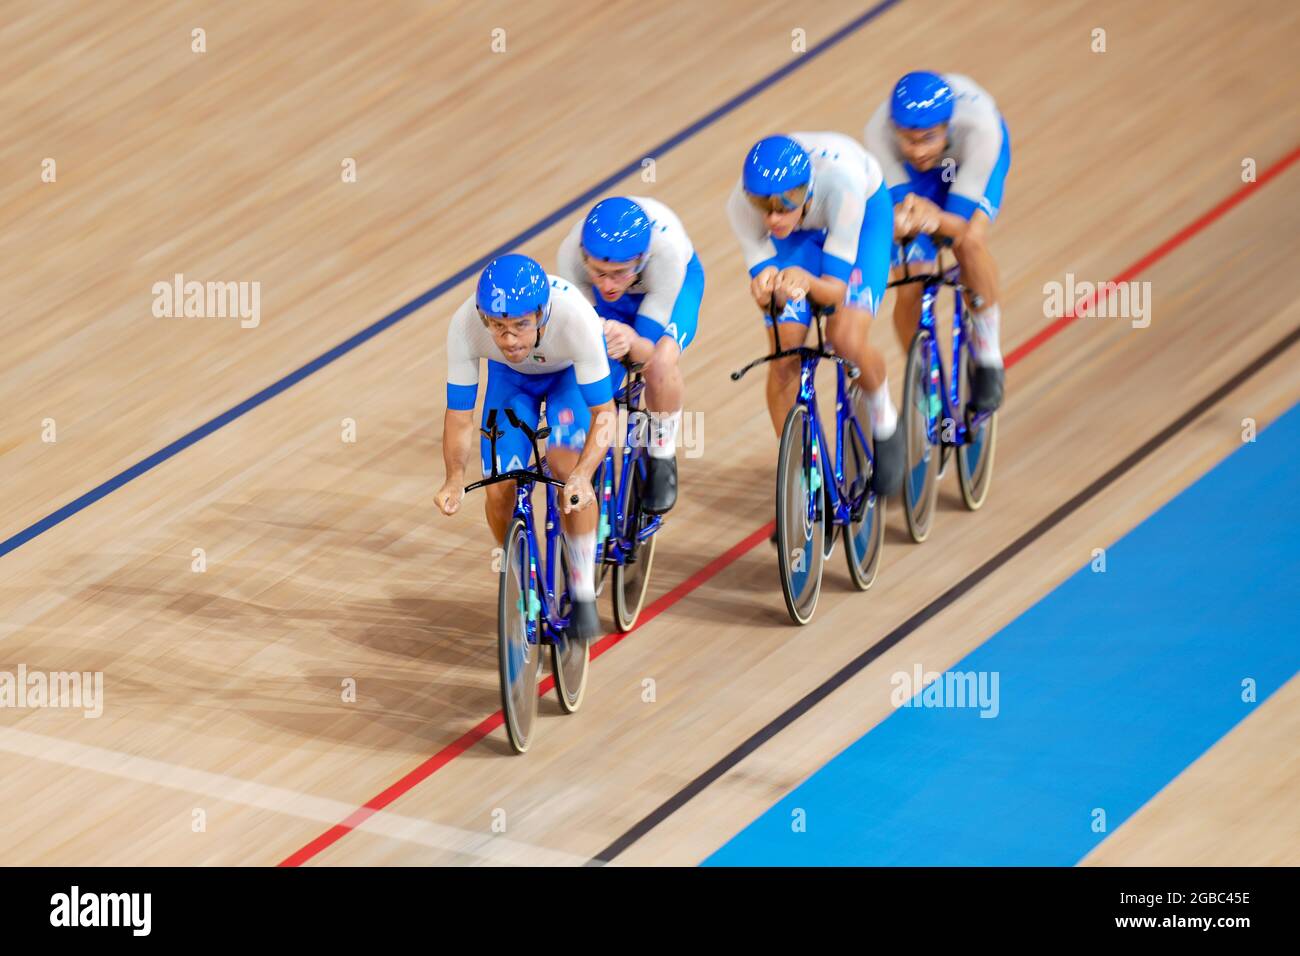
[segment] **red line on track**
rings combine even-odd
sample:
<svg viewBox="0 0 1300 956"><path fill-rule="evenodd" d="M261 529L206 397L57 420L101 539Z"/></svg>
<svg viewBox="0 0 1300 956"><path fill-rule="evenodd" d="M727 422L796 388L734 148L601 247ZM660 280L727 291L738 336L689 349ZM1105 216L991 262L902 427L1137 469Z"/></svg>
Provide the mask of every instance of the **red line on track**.
<svg viewBox="0 0 1300 956"><path fill-rule="evenodd" d="M502 725L505 717L498 710L364 804L343 821L321 834L279 863L282 868L298 866L312 858L446 765L480 740ZM1299 160L1299 145L1259 176L1256 182L1247 183L1109 280L1113 284L1126 282L1158 262L1223 216ZM774 523L769 522L756 530L644 609L633 632L608 634L592 646L591 655L595 659L690 594L768 538ZM1111 285L1103 284L1092 294L1081 299L1066 313L1009 353L1005 363L1008 369L1074 322L1082 312L1093 309L1110 294ZM539 695L545 695L553 686L553 677L549 675L539 685Z"/></svg>

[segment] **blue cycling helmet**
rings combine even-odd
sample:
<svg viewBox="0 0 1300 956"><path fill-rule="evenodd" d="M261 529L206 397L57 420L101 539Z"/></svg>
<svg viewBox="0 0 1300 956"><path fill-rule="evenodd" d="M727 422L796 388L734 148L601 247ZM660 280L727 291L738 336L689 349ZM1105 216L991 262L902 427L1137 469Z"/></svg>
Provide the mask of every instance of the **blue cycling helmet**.
<svg viewBox="0 0 1300 956"><path fill-rule="evenodd" d="M745 160L742 181L743 189L751 195L761 197L780 195L787 208L797 208L812 195L812 163L808 154L798 142L788 136L776 135L759 140L750 150ZM804 190L801 196L793 191Z"/></svg>
<svg viewBox="0 0 1300 956"><path fill-rule="evenodd" d="M550 310L550 282L546 273L535 260L520 254L507 254L491 260L481 274L477 283L476 303L483 316L499 318L517 318L540 312L539 325L546 324Z"/></svg>
<svg viewBox="0 0 1300 956"><path fill-rule="evenodd" d="M626 197L615 197L600 201L592 208L583 223L581 234L581 246L592 258L612 262L624 262L637 259L647 253L651 238L651 220L643 208Z"/></svg>
<svg viewBox="0 0 1300 956"><path fill-rule="evenodd" d="M910 129L928 128L949 122L952 116L954 99L949 84L941 75L926 71L906 73L897 83L892 94L890 108L892 121L899 127Z"/></svg>

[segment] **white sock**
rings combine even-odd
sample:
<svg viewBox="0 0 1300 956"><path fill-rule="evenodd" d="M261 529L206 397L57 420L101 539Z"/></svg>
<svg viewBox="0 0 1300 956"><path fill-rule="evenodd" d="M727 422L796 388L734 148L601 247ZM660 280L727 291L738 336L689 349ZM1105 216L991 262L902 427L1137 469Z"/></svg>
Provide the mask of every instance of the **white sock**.
<svg viewBox="0 0 1300 956"><path fill-rule="evenodd" d="M878 389L868 394L867 399L870 413L873 437L881 439L888 439L893 435L897 424L897 411L890 397L887 379Z"/></svg>
<svg viewBox="0 0 1300 956"><path fill-rule="evenodd" d="M650 457L660 459L669 459L675 457L675 444L681 420L682 410L669 413L657 412L651 412L651 430L652 436L647 450Z"/></svg>
<svg viewBox="0 0 1300 956"><path fill-rule="evenodd" d="M995 304L982 310L973 312L971 344L972 354L977 364L982 366L1001 368L1003 364L1003 357L1000 348L999 334L1000 322L1000 308Z"/></svg>
<svg viewBox="0 0 1300 956"><path fill-rule="evenodd" d="M566 533L562 536L569 569L569 583L573 598L577 600L595 601L594 565L596 542L596 533L592 531L579 534Z"/></svg>

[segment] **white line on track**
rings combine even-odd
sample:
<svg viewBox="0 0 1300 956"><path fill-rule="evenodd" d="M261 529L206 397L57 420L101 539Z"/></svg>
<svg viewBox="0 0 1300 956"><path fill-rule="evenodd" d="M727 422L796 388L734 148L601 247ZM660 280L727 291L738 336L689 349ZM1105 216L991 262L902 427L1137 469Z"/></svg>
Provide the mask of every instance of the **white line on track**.
<svg viewBox="0 0 1300 956"><path fill-rule="evenodd" d="M332 826L352 816L358 808L353 804L160 761L11 728L0 728L0 751L147 784L204 795L213 800L262 809ZM573 866L586 864L588 858L512 840L501 834L465 830L380 810L369 816L356 829L392 839L472 857L486 863L549 866Z"/></svg>

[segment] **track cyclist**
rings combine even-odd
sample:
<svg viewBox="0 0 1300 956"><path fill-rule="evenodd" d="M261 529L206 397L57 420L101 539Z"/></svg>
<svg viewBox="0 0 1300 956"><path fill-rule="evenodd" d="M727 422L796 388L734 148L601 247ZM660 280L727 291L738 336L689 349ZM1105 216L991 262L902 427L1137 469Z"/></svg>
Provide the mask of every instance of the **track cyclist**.
<svg viewBox="0 0 1300 956"><path fill-rule="evenodd" d="M483 413L485 426L489 410L512 408L519 420L536 429L543 398L551 431L546 456L552 475L566 482L560 499L564 511L561 520L573 602L571 620L575 636L586 641L600 634L595 591L596 508L591 479L602 460L617 423L601 321L580 291L561 277L549 276L533 259L511 253L492 260L480 275L476 290L453 315L448 334L447 406L442 446L447 479L434 498L439 509L449 517L459 510L465 486L465 469L475 431L473 416L480 374L480 359L487 359L488 371ZM514 481L486 486L485 510L489 526L498 543L504 539L517 494ZM506 425L496 447L498 472L529 468L532 448L523 433ZM491 474L490 441L480 439L483 476Z"/></svg>
<svg viewBox="0 0 1300 956"><path fill-rule="evenodd" d="M664 203L641 197L610 197L599 202L567 233L558 250L557 271L585 294L603 320L613 390L617 391L625 374L622 358L643 366L646 407L651 416L647 453L647 490L642 509L652 515L671 510L677 498L677 468L675 446L681 423L685 390L678 360L695 335L704 287L704 272L680 219Z"/></svg>
<svg viewBox="0 0 1300 956"><path fill-rule="evenodd" d="M991 96L968 77L956 73L911 72L899 79L889 100L878 108L864 128L865 147L879 160L896 207L898 237L918 236L909 247L909 265L920 271L930 270L937 255L935 239L950 242L970 298L972 326L971 344L975 365L970 404L979 411L994 411L1002 404L1004 384L1003 358L1000 349L999 281L996 264L987 246L991 222L997 217L1011 156L1008 129ZM906 350L919 322L921 285L900 286L894 310L894 330ZM895 248L895 279L902 276L902 252Z"/></svg>
<svg viewBox="0 0 1300 956"><path fill-rule="evenodd" d="M827 338L837 354L857 366L861 374L853 393L866 399L876 455L871 489L881 496L898 492L904 472L904 436L897 426L898 412L889 394L884 357L867 339L887 283L894 226L893 206L878 163L853 138L831 131L768 136L750 148L727 208L751 278L750 293L764 314L776 349L795 348L805 343L813 316L812 306L833 311L827 322ZM800 366L797 356L770 362L766 397L774 429L779 438L798 389ZM782 310L773 324L770 311Z"/></svg>

